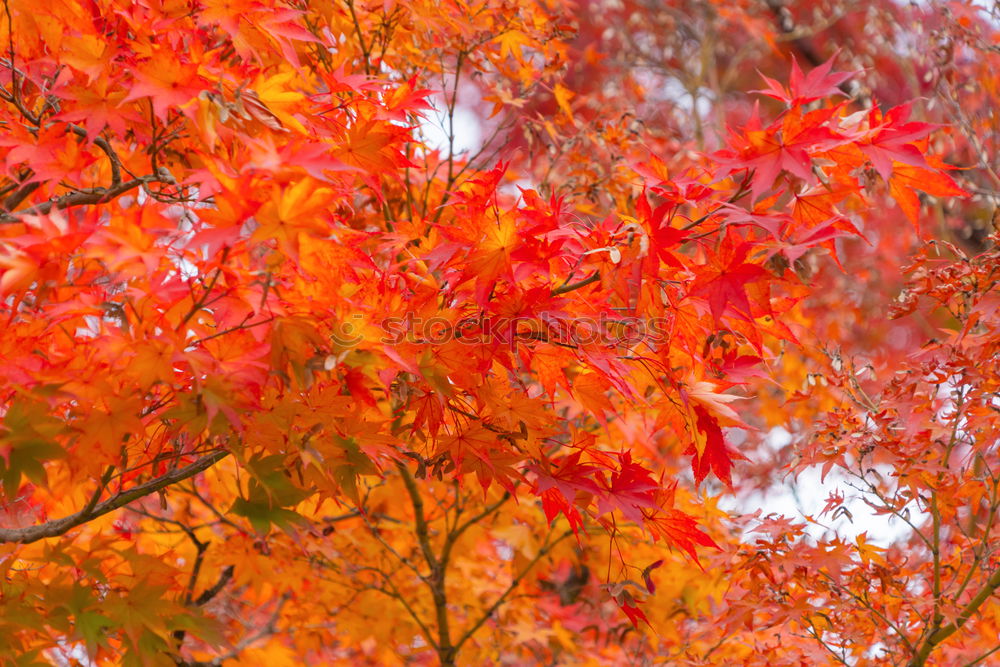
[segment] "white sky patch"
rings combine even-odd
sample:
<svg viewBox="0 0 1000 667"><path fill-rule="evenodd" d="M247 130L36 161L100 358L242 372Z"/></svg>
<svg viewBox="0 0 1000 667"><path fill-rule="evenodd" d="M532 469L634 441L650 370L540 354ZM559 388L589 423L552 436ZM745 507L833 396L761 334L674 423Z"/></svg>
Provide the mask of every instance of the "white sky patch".
<svg viewBox="0 0 1000 667"><path fill-rule="evenodd" d="M480 148L482 140L482 128L480 120L475 112L460 105L456 106L451 125L447 113L447 105L439 95L429 99L433 108L426 111L419 125L419 133L427 147L432 150L440 150L446 157L449 146L449 125L454 129L454 151L456 155L473 152Z"/></svg>
<svg viewBox="0 0 1000 667"><path fill-rule="evenodd" d="M707 119L713 110L714 102L714 92L704 87L697 90L697 98L692 92L685 88L679 80L673 77L658 81L659 92L657 96L654 88L654 97L667 101L673 101L683 112L695 112L703 119Z"/></svg>
<svg viewBox="0 0 1000 667"><path fill-rule="evenodd" d="M805 517L810 517L818 523L807 523L806 533L815 540L830 535L832 530L846 541L854 541L859 534L867 533L867 541L880 547L908 537L912 530L903 520L890 514L878 514L862 500L860 492L848 486L848 479L834 468L823 479L821 466L813 466L795 477L789 476L765 491L723 496L719 504L721 509L734 513L749 514L759 509L762 515L777 514L799 521L805 521ZM769 434L769 441L776 450L790 443L792 437L784 428L776 427ZM838 492L845 497L842 505L845 510L820 516L829 496ZM921 513L914 505L911 509L910 521L917 526L924 520Z"/></svg>

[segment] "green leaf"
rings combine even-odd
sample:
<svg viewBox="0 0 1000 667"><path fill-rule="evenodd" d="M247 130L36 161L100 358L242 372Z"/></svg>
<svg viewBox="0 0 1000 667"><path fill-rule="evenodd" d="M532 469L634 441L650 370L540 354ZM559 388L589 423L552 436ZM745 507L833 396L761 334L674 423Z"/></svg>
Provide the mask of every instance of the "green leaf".
<svg viewBox="0 0 1000 667"><path fill-rule="evenodd" d="M43 462L65 457L66 452L55 439L68 429L64 422L51 416L46 405L42 402L18 398L12 402L0 425L0 484L6 496L16 493L24 476L38 485L44 485L48 482Z"/></svg>
<svg viewBox="0 0 1000 667"><path fill-rule="evenodd" d="M99 646L106 645L106 642L104 630L114 626L114 622L106 616L97 612L89 611L84 611L77 614L75 618L76 629L85 641L88 653L91 657L95 655Z"/></svg>
<svg viewBox="0 0 1000 667"><path fill-rule="evenodd" d="M265 456L253 456L246 466L253 476L248 485L246 497L237 499L233 504L230 511L249 520L254 529L261 533L268 532L272 524L282 529L294 523L299 523L304 520L299 514L286 508L296 505L313 493L295 485L287 474L283 456L279 455Z"/></svg>
<svg viewBox="0 0 1000 667"><path fill-rule="evenodd" d="M335 436L334 441L344 452L343 458L332 466L332 471L334 479L346 495L356 503L361 503L357 487L357 476L364 474L376 474L378 470L371 460L361 450L355 438Z"/></svg>
<svg viewBox="0 0 1000 667"><path fill-rule="evenodd" d="M294 511L275 506L267 500L263 502L255 502L240 498L233 503L230 511L249 520L254 529L259 533L267 533L272 525L282 529L294 523L302 523L305 519Z"/></svg>

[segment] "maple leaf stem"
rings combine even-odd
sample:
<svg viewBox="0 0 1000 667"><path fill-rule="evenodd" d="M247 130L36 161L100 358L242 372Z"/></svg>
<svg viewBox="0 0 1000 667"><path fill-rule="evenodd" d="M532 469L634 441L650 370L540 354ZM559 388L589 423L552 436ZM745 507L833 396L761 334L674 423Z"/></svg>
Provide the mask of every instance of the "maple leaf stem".
<svg viewBox="0 0 1000 667"><path fill-rule="evenodd" d="M68 516L36 525L22 528L0 528L0 543L30 543L49 537L59 536L78 526L125 506L141 498L201 473L228 456L231 452L220 450L199 459L185 467L175 469L124 492L119 493L105 501Z"/></svg>

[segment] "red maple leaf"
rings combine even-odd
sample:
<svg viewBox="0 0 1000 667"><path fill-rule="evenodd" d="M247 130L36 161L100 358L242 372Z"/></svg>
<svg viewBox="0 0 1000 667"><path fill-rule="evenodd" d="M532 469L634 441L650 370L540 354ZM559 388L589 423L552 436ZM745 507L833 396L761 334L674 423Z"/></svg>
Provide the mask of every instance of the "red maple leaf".
<svg viewBox="0 0 1000 667"><path fill-rule="evenodd" d="M804 75L797 62L793 56L790 83L787 89L775 80L761 74L769 88L754 91L783 102L790 106L807 104L821 98L833 95L843 94L839 87L857 72L835 72L831 71L836 54L827 61L811 70L808 75Z"/></svg>
<svg viewBox="0 0 1000 667"><path fill-rule="evenodd" d="M581 463L580 459L582 452L578 451L570 455L557 460L549 461L550 466L547 471L540 466L532 466L528 468L538 476L535 482L536 493L541 493L554 488L566 498L571 499L575 497L578 492L597 495L602 491L593 478L599 471L599 467L591 463Z"/></svg>
<svg viewBox="0 0 1000 667"><path fill-rule="evenodd" d="M639 628L639 621L641 621L652 627L643 611L637 606L639 603L633 600L634 605L627 602L623 602L620 607L635 628Z"/></svg>
<svg viewBox="0 0 1000 667"><path fill-rule="evenodd" d="M760 195L773 187L779 174L785 171L807 182L815 181L812 171L812 154L831 149L843 141L844 137L833 132L829 123L837 112L837 108L819 109L802 114L801 107L791 107L779 120L763 128L756 104L754 110L744 127L743 132L731 135L730 149L717 152L714 157L723 168L718 176L723 177L733 172L748 169L754 170L751 185L752 198L755 202Z"/></svg>
<svg viewBox="0 0 1000 667"><path fill-rule="evenodd" d="M892 108L882 116L878 107L873 107L869 115L870 130L868 136L858 142L859 149L868 157L876 171L888 182L893 172L893 162L919 167L928 167L924 155L916 143L938 127L930 123L916 122L906 122L912 105L906 104Z"/></svg>
<svg viewBox="0 0 1000 667"><path fill-rule="evenodd" d="M680 246L690 233L671 226L667 213L677 208L674 202L668 202L660 205L652 210L644 192L637 200L636 208L639 219L646 224L649 237L649 247L648 256L654 263L651 268L656 272L655 261L661 261L671 266L680 268L682 264L672 249Z"/></svg>
<svg viewBox="0 0 1000 667"><path fill-rule="evenodd" d="M694 412L697 418L697 427L702 431L706 438L704 450L699 455L694 444L688 447L685 453L693 455L692 468L697 485L701 483L707 476L710 471L728 487L732 488L731 470L733 461L738 460L747 460L745 456L727 445L721 429L716 419L700 406L694 406Z"/></svg>
<svg viewBox="0 0 1000 667"><path fill-rule="evenodd" d="M749 263L745 261L750 248L750 244L742 243L732 248L731 253L722 253L716 260L713 266L706 266L704 271L692 286L691 295L705 299L708 303L713 317L718 325L723 315L728 312L743 320L752 321L753 313L746 289L746 285L767 276L767 271L757 264ZM769 304L759 304L765 311L769 310Z"/></svg>
<svg viewBox="0 0 1000 667"><path fill-rule="evenodd" d="M720 548L712 538L701 530L693 517L681 511L674 509L664 509L646 517L643 524L651 533L655 540L662 540L672 547L676 547L692 558L695 563L699 563L696 547L701 546L716 549Z"/></svg>
<svg viewBox="0 0 1000 667"><path fill-rule="evenodd" d="M937 197L957 196L964 197L969 195L949 176L939 171L896 162L892 168L892 175L889 181L890 192L914 227L918 227L920 204L918 190ZM932 166L940 169L947 166L931 157Z"/></svg>
<svg viewBox="0 0 1000 667"><path fill-rule="evenodd" d="M642 509L656 509L656 491L661 487L651 476L650 470L633 461L629 452L624 452L619 455L620 469L612 474L607 495L599 498L598 507L599 512L604 513L617 509L622 512L623 516L632 521L640 522L643 518Z"/></svg>

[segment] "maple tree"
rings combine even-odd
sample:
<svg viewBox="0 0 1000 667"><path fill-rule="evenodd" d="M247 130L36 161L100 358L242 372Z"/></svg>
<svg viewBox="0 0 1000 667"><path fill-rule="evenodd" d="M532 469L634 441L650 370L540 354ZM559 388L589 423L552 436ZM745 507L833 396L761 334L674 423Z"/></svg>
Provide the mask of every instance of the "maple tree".
<svg viewBox="0 0 1000 667"><path fill-rule="evenodd" d="M881 2L862 12L834 2L796 13L778 3L561 2L556 0L255 2L70 2L37 5L4 0L0 108L4 166L0 220L0 490L0 656L14 664L374 664L613 663L666 657L680 664L960 664L993 654L997 483L995 468L997 257L987 226L997 183L993 83L967 96L962 80L993 82L995 30L980 10L960 3L907 9ZM910 537L885 546L828 532L817 537L794 520L726 512L719 503L814 465L843 476L878 512L908 523ZM795 435L789 448L776 448L767 433L779 425ZM913 37L931 29L937 49L920 54ZM833 495L826 510L842 518L845 497ZM462 143L474 124L480 141Z"/></svg>

